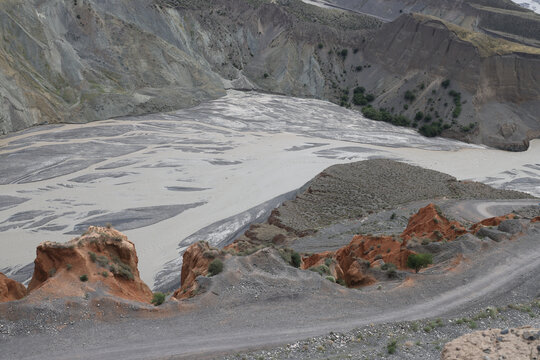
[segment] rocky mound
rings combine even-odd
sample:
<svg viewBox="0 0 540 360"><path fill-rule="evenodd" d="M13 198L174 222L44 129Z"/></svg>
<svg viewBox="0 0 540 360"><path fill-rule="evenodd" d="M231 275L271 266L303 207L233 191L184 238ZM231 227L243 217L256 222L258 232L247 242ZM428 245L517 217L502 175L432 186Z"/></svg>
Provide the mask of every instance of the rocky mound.
<svg viewBox="0 0 540 360"><path fill-rule="evenodd" d="M197 242L189 247L183 254L183 261L181 275L181 287L173 293L173 297L177 299L189 298L195 295L198 291L198 284L196 280L199 276L207 276L209 273L209 265L215 260L223 257L223 253L217 249L213 248L206 242Z"/></svg>
<svg viewBox="0 0 540 360"><path fill-rule="evenodd" d="M540 330L529 327L523 327L509 330L493 329L479 331L464 335L446 344L442 352L441 360L472 360L501 359L524 360L538 359L540 356Z"/></svg>
<svg viewBox="0 0 540 360"><path fill-rule="evenodd" d="M0 273L0 302L6 302L21 299L26 296L27 292L26 287L22 284L5 276L4 274Z"/></svg>
<svg viewBox="0 0 540 360"><path fill-rule="evenodd" d="M475 234L482 228L484 227L488 227L499 226L503 221L515 218L515 214L507 214L507 215L489 218L483 220L479 222L474 224L470 227L470 231ZM534 218L532 221L534 222Z"/></svg>
<svg viewBox="0 0 540 360"><path fill-rule="evenodd" d="M429 239L433 241L450 240L454 240L458 237L468 232L458 221L450 221L444 217L440 209L435 204L429 204L429 205L419 210L419 212L410 218L406 229L401 235L402 238L409 240L414 237L420 239Z"/></svg>
<svg viewBox="0 0 540 360"><path fill-rule="evenodd" d="M309 299L315 297L326 297L328 301L344 295L347 289L328 280L311 271L303 271L292 266L284 260L282 255L278 249L265 248L245 256L228 256L223 259L223 271L217 275L205 277L200 275L195 280L197 292L197 303L210 304L215 304L220 307L229 305L236 306L240 309L247 304L254 303L261 304L265 301L277 302L275 301L290 301L291 306L297 306L302 299ZM185 295L179 298L184 299Z"/></svg>
<svg viewBox="0 0 540 360"><path fill-rule="evenodd" d="M44 242L37 247L37 255L34 262L35 266L34 273L28 287L31 299L48 298L57 298L73 296L83 296L90 292L98 292L108 295L141 302L150 302L153 293L149 288L139 277L138 260L134 244L128 240L124 234L110 228L91 226L81 237L75 238L64 244L49 242Z"/></svg>
<svg viewBox="0 0 540 360"><path fill-rule="evenodd" d="M457 199L501 199L532 198L531 195L514 191L500 190L477 182L462 182L449 175L391 160L377 159L329 167L307 184L307 190L291 201L287 201L273 211L268 223L300 236L304 236L313 233L318 229L329 225L338 220L361 218L367 214L384 209L392 209L398 205L414 201L442 198Z"/></svg>

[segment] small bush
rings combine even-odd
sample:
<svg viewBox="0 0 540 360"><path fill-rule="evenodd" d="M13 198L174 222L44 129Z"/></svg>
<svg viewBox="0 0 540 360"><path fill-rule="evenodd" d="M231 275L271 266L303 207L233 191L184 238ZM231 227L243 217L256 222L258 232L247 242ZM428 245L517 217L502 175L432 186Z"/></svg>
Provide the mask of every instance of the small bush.
<svg viewBox="0 0 540 360"><path fill-rule="evenodd" d="M88 277L85 273L84 275L82 275L79 277L80 281L84 282L88 281Z"/></svg>
<svg viewBox="0 0 540 360"><path fill-rule="evenodd" d="M53 277L56 273L57 272L56 268L51 268L48 273L50 277Z"/></svg>
<svg viewBox="0 0 540 360"><path fill-rule="evenodd" d="M336 279L332 276L326 276L326 280L328 280L335 283L336 281Z"/></svg>
<svg viewBox="0 0 540 360"><path fill-rule="evenodd" d="M311 271L319 273L321 276L330 275L330 269L325 265L320 265L318 266L314 266L308 269Z"/></svg>
<svg viewBox="0 0 540 360"><path fill-rule="evenodd" d="M110 223L106 223L106 225L105 225L107 229L111 229L112 228L112 224L109 222Z"/></svg>
<svg viewBox="0 0 540 360"><path fill-rule="evenodd" d="M448 88L450 84L450 80L449 79L445 79L447 80L444 80L441 84L442 87L446 89L447 88Z"/></svg>
<svg viewBox="0 0 540 360"><path fill-rule="evenodd" d="M346 58L348 54L348 50L346 49L342 49L340 53L341 57L345 59Z"/></svg>
<svg viewBox="0 0 540 360"><path fill-rule="evenodd" d="M337 279L336 283L338 283L340 285L345 287L346 285L346 283L344 279Z"/></svg>
<svg viewBox="0 0 540 360"><path fill-rule="evenodd" d="M109 273L106 271L104 271L100 274L104 277L107 278Z"/></svg>
<svg viewBox="0 0 540 360"><path fill-rule="evenodd" d="M97 259L97 255L96 254L92 252L88 252L89 256L91 260L91 261L95 263Z"/></svg>
<svg viewBox="0 0 540 360"><path fill-rule="evenodd" d="M210 276L214 276L222 272L223 270L223 262L219 259L215 259L209 264L208 271L208 275Z"/></svg>
<svg viewBox="0 0 540 360"><path fill-rule="evenodd" d="M72 269L72 265L68 263L67 265L66 263L66 268L68 271Z"/></svg>
<svg viewBox="0 0 540 360"><path fill-rule="evenodd" d="M321 43L318 44L318 49L323 49L324 45Z"/></svg>
<svg viewBox="0 0 540 360"><path fill-rule="evenodd" d="M393 220L396 218L396 213L395 212L391 214L390 219Z"/></svg>
<svg viewBox="0 0 540 360"><path fill-rule="evenodd" d="M326 258L325 260L325 264L328 268L329 267L333 264L333 259L331 258Z"/></svg>
<svg viewBox="0 0 540 360"><path fill-rule="evenodd" d="M395 340L391 340L387 345L387 350L389 354L394 354L396 352L397 346L397 341Z"/></svg>
<svg viewBox="0 0 540 360"><path fill-rule="evenodd" d="M361 87L356 87L353 91L354 94L364 94L365 92L365 88L360 86Z"/></svg>
<svg viewBox="0 0 540 360"><path fill-rule="evenodd" d="M291 256L291 265L292 265L297 268L299 268L301 264L301 258L299 253L297 252L293 252Z"/></svg>
<svg viewBox="0 0 540 360"><path fill-rule="evenodd" d="M101 256L97 256L97 259L93 262L97 262L101 267L107 267L109 263L109 259L105 256L99 255Z"/></svg>
<svg viewBox="0 0 540 360"><path fill-rule="evenodd" d="M416 97L412 91L408 90L407 90L404 95L405 100L410 101L410 102L414 101Z"/></svg>
<svg viewBox="0 0 540 360"><path fill-rule="evenodd" d="M151 302L153 304L156 306L158 306L164 303L166 295L160 292L157 292L153 294L153 298Z"/></svg>
<svg viewBox="0 0 540 360"><path fill-rule="evenodd" d="M410 268L414 269L417 274L421 268L424 268L433 263L433 257L431 254L425 253L422 253L418 254L411 254L407 259L407 266Z"/></svg>
<svg viewBox="0 0 540 360"><path fill-rule="evenodd" d="M264 73L263 76L265 79L269 77L269 74L268 73Z"/></svg>
<svg viewBox="0 0 540 360"><path fill-rule="evenodd" d="M130 267L126 264L120 261L116 261L115 264L111 264L109 268L110 272L114 274L115 276L119 276L124 278L128 280L133 280L134 276Z"/></svg>

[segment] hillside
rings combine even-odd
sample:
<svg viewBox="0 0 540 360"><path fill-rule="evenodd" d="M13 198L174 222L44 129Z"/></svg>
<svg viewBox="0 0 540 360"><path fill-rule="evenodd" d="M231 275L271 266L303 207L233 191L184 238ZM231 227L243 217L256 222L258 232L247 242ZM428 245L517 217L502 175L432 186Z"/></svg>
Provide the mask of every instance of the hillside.
<svg viewBox="0 0 540 360"><path fill-rule="evenodd" d="M387 24L373 16L334 9L323 9L295 0L225 0L141 0L108 2L97 0L64 2L59 0L33 1L9 0L0 3L0 93L4 99L0 106L0 133L8 133L42 123L85 122L121 116L167 111L187 107L222 96L228 88L264 90L294 96L324 99L359 110L369 103L379 112L368 117L401 125L415 126L428 136L440 135L511 150L525 150L529 140L539 136L540 123L536 115L540 109L539 80L533 75L540 61L537 45L539 16L506 2L467 2L453 11L436 13L410 5L410 9L445 20L395 13ZM440 89L444 80L450 80L451 87ZM374 9L361 8L365 13L378 14ZM413 97L404 98L406 91L414 91Z"/></svg>

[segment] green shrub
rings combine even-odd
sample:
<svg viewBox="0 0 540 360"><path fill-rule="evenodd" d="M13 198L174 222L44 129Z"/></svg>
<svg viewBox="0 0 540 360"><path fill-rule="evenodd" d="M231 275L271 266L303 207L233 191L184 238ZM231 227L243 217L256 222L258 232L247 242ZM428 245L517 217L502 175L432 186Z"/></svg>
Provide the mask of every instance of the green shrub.
<svg viewBox="0 0 540 360"><path fill-rule="evenodd" d="M424 117L424 115L422 111L418 111L415 116L415 120L419 121L423 119Z"/></svg>
<svg viewBox="0 0 540 360"><path fill-rule="evenodd" d="M153 304L156 306L158 306L164 303L166 297L164 293L158 292L157 292L153 294L153 298L151 302Z"/></svg>
<svg viewBox="0 0 540 360"><path fill-rule="evenodd" d="M332 276L326 276L326 280L328 280L335 283L336 281L336 279Z"/></svg>
<svg viewBox="0 0 540 360"><path fill-rule="evenodd" d="M109 259L105 256L99 255L101 256L97 256L97 259L93 262L97 262L101 267L107 267L109 263Z"/></svg>
<svg viewBox="0 0 540 360"><path fill-rule="evenodd" d="M119 276L124 278L128 280L133 280L134 276L130 267L130 266L118 260L113 264L111 264L109 268L110 272L114 274L115 276Z"/></svg>
<svg viewBox="0 0 540 360"><path fill-rule="evenodd" d="M263 76L265 79L269 77L269 74L268 73L264 73Z"/></svg>
<svg viewBox="0 0 540 360"><path fill-rule="evenodd" d="M358 106L362 106L367 105L368 101L367 100L362 93L354 93L352 101L354 102L352 103Z"/></svg>
<svg viewBox="0 0 540 360"><path fill-rule="evenodd" d="M51 268L48 273L50 277L53 277L56 273L57 272L56 268Z"/></svg>
<svg viewBox="0 0 540 360"><path fill-rule="evenodd" d="M84 274L79 277L80 281L84 282L88 281L88 276L85 274Z"/></svg>
<svg viewBox="0 0 540 360"><path fill-rule="evenodd" d="M435 122L435 123L423 125L419 128L419 133L427 137L433 137L437 136L441 134L443 129L442 127L442 123L440 122Z"/></svg>
<svg viewBox="0 0 540 360"><path fill-rule="evenodd" d="M405 100L410 101L410 102L414 101L416 97L412 91L408 90L407 90L404 95Z"/></svg>
<svg viewBox="0 0 540 360"><path fill-rule="evenodd" d="M291 256L291 265L292 265L297 268L299 268L301 264L301 258L299 253L297 252L293 252Z"/></svg>
<svg viewBox="0 0 540 360"><path fill-rule="evenodd" d="M208 271L208 275L210 276L214 276L222 272L223 270L223 262L219 259L215 259L209 264Z"/></svg>
<svg viewBox="0 0 540 360"><path fill-rule="evenodd" d="M319 43L318 46L319 49L321 49L325 46L321 43Z"/></svg>
<svg viewBox="0 0 540 360"><path fill-rule="evenodd" d="M97 259L97 255L96 254L92 252L88 252L89 256L91 260L91 261L95 263Z"/></svg>
<svg viewBox="0 0 540 360"><path fill-rule="evenodd" d="M441 84L442 87L446 89L447 88L448 88L450 84L450 80L449 79L445 79Z"/></svg>
<svg viewBox="0 0 540 360"><path fill-rule="evenodd" d="M348 54L348 50L347 49L343 49L342 51L341 49L340 56L343 57L344 59L346 58Z"/></svg>
<svg viewBox="0 0 540 360"><path fill-rule="evenodd" d="M68 263L67 265L66 263L66 268L68 271L72 269L72 265Z"/></svg>
<svg viewBox="0 0 540 360"><path fill-rule="evenodd" d="M333 263L334 262L332 258L326 258L325 261L325 265L328 267L330 267Z"/></svg>
<svg viewBox="0 0 540 360"><path fill-rule="evenodd" d="M367 94L365 97L368 102L370 102L374 101L375 97L373 94Z"/></svg>
<svg viewBox="0 0 540 360"><path fill-rule="evenodd" d="M396 352L397 346L397 341L395 340L391 340L387 345L387 350L389 354L394 354Z"/></svg>
<svg viewBox="0 0 540 360"><path fill-rule="evenodd" d="M407 259L407 266L410 268L414 269L417 274L421 268L424 268L433 263L433 258L431 254L425 253L422 253L418 254L411 254Z"/></svg>
<svg viewBox="0 0 540 360"><path fill-rule="evenodd" d="M346 285L346 283L344 279L337 279L336 283L338 283L340 285L345 287Z"/></svg>
<svg viewBox="0 0 540 360"><path fill-rule="evenodd" d="M308 269L311 271L319 273L321 276L330 275L331 275L330 270L327 265L321 265L317 266L314 266Z"/></svg>
<svg viewBox="0 0 540 360"><path fill-rule="evenodd" d="M353 91L354 94L364 94L365 92L365 88L360 86L361 87L356 87Z"/></svg>

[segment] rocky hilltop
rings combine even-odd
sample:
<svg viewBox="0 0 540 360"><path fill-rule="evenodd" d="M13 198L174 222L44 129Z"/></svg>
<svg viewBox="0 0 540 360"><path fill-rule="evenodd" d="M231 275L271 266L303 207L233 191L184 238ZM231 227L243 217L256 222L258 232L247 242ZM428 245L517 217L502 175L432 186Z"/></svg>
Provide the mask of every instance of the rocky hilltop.
<svg viewBox="0 0 540 360"><path fill-rule="evenodd" d="M370 118L419 128L425 136L441 135L512 150L527 149L527 141L538 136L540 124L536 115L540 106L538 79L533 75L540 60L536 39L539 16L508 5L466 2L455 11L436 12L418 8L419 12L440 18L403 14L386 24L370 10L365 14L315 7L296 0L248 0L204 1L175 0L65 1L56 0L38 1L7 0L1 3L0 81L1 107L0 132L7 133L41 123L84 122L118 116L173 110L222 96L227 88L254 89L324 99L361 110ZM463 7L491 15L460 15ZM498 16L503 16L505 29L495 26L501 23ZM509 13L518 17L519 21L508 20ZM476 18L482 19L479 26L471 26Z"/></svg>
<svg viewBox="0 0 540 360"><path fill-rule="evenodd" d="M37 247L33 275L27 289L22 285L0 274L0 302L19 300L28 295L24 302L29 304L53 300L62 300L84 298L88 299L91 293L99 298L117 299L149 304L152 299L152 292L149 288L139 277L138 260L134 245L125 235L111 228L91 226L83 235L63 244L51 242L44 242Z"/></svg>

